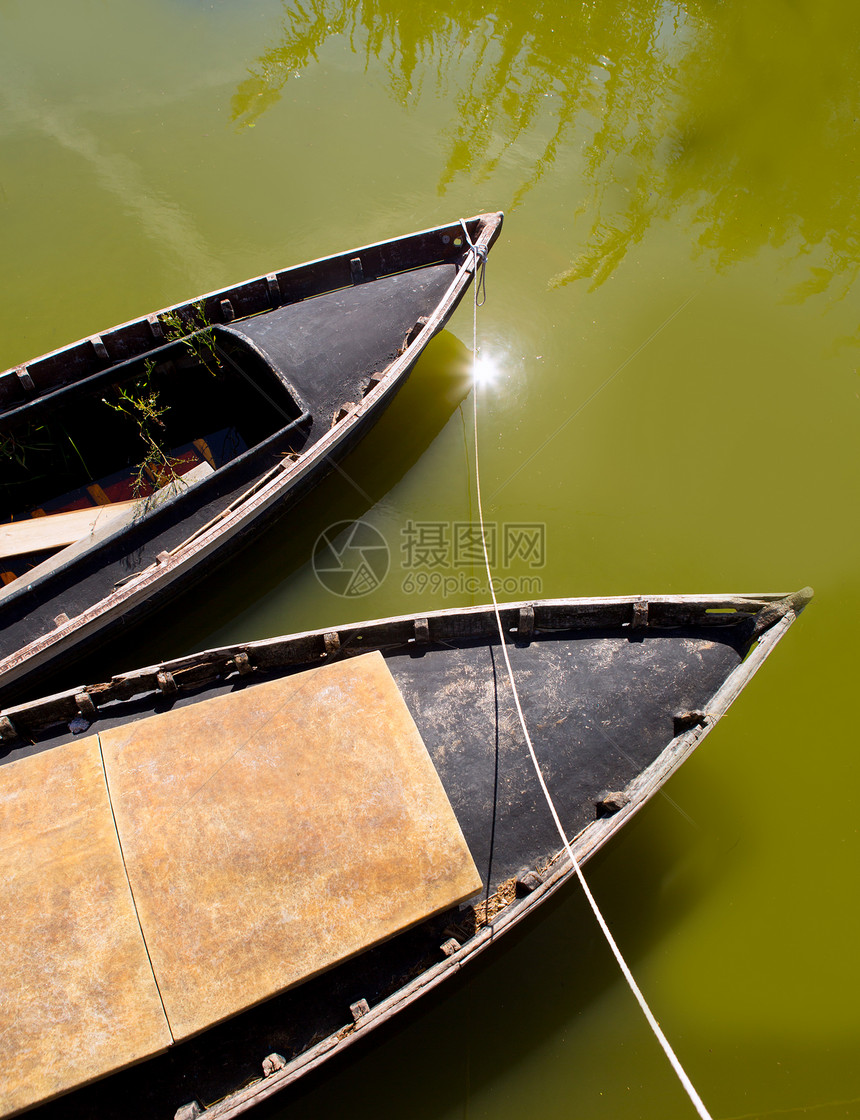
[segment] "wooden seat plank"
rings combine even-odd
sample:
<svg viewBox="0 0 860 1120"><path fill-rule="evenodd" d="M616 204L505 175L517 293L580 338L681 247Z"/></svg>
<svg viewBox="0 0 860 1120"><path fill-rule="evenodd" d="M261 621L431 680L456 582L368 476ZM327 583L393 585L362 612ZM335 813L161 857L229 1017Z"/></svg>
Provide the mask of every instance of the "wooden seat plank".
<svg viewBox="0 0 860 1120"><path fill-rule="evenodd" d="M102 505L27 519L0 525L0 558L6 558L62 548L119 520L128 520L128 511L139 503L132 501L106 505Z"/></svg>
<svg viewBox="0 0 860 1120"><path fill-rule="evenodd" d="M94 487L101 492L103 503L90 507L34 517L0 525L0 559L63 548L87 537L102 533L106 529L117 528L133 519L137 510L142 510L169 497L172 492L169 486L158 492L148 500L142 499L104 504L108 501L100 487ZM190 486L211 474L213 469L208 462L202 461L181 476L182 485Z"/></svg>

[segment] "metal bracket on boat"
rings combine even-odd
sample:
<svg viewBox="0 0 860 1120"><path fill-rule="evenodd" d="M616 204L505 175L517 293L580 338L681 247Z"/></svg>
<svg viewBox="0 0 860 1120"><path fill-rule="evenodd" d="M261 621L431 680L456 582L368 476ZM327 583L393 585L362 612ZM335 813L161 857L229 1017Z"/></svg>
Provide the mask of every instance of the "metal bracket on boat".
<svg viewBox="0 0 860 1120"><path fill-rule="evenodd" d="M517 629L518 637L522 640L531 640L534 635L535 629L535 613L534 606L530 604L520 608Z"/></svg>
<svg viewBox="0 0 860 1120"><path fill-rule="evenodd" d="M223 320L226 323L232 322L235 318L235 312L231 300L225 298L220 301L220 307Z"/></svg>
<svg viewBox="0 0 860 1120"><path fill-rule="evenodd" d="M622 791L613 791L606 794L599 800L595 802L596 819L602 819L613 816L627 805L631 800L628 794Z"/></svg>
<svg viewBox="0 0 860 1120"><path fill-rule="evenodd" d="M66 624L70 621L70 617L65 613L63 612L54 617L54 625L58 628Z"/></svg>
<svg viewBox="0 0 860 1120"><path fill-rule="evenodd" d="M155 339L160 340L164 339L164 331L162 323L156 314L151 314L146 317L149 325L151 334Z"/></svg>
<svg viewBox="0 0 860 1120"><path fill-rule="evenodd" d="M347 402L342 405L333 417L332 426L334 426L339 423L354 410L356 406L354 402Z"/></svg>
<svg viewBox="0 0 860 1120"><path fill-rule="evenodd" d="M96 706L90 695L85 691L75 694L74 701L81 716L87 721L92 722L98 718L98 714Z"/></svg>
<svg viewBox="0 0 860 1120"><path fill-rule="evenodd" d="M32 394L36 391L36 387L30 374L25 366L20 366L15 371L19 385L24 392L28 394Z"/></svg>
<svg viewBox="0 0 860 1120"><path fill-rule="evenodd" d="M17 731L13 723L8 716L0 715L0 743L9 743L15 741L18 737Z"/></svg>
<svg viewBox="0 0 860 1120"><path fill-rule="evenodd" d="M266 278L267 285L270 302L273 309L280 306L282 297L277 274L269 274Z"/></svg>
<svg viewBox="0 0 860 1120"><path fill-rule="evenodd" d="M427 324L429 320L427 316L420 316L417 320L406 336L402 349L403 350L407 349L417 338Z"/></svg>
<svg viewBox="0 0 860 1120"><path fill-rule="evenodd" d="M631 625L634 630L648 626L648 619L649 605L647 599L639 599L633 602Z"/></svg>
<svg viewBox="0 0 860 1120"><path fill-rule="evenodd" d="M362 999L350 1005L350 1010L354 1021L357 1025L361 1019L368 1014L370 1009L368 1001L366 999Z"/></svg>
<svg viewBox="0 0 860 1120"><path fill-rule="evenodd" d="M89 341L92 346L97 359L104 362L110 363L111 359L106 347L100 335L95 335L90 337Z"/></svg>
<svg viewBox="0 0 860 1120"><path fill-rule="evenodd" d="M455 938L451 937L445 941L440 946L440 950L445 957L450 957L460 950L461 946L460 942Z"/></svg>
<svg viewBox="0 0 860 1120"><path fill-rule="evenodd" d="M533 868L528 868L523 870L517 875L516 882L516 893L521 896L530 894L543 884L543 880L539 873Z"/></svg>
<svg viewBox="0 0 860 1120"><path fill-rule="evenodd" d="M158 672L156 676L156 684L160 691L165 695L172 695L178 693L178 686L173 674L169 671L164 670Z"/></svg>
<svg viewBox="0 0 860 1120"><path fill-rule="evenodd" d="M430 640L429 627L429 620L425 617L414 619L414 639L417 644L428 644Z"/></svg>
<svg viewBox="0 0 860 1120"><path fill-rule="evenodd" d="M365 279L363 271L363 266L360 257L350 259L350 267L351 281L354 286L364 283Z"/></svg>
<svg viewBox="0 0 860 1120"><path fill-rule="evenodd" d="M341 645L338 631L325 632L323 637L324 645L324 651L326 656L333 656L340 652Z"/></svg>
<svg viewBox="0 0 860 1120"><path fill-rule="evenodd" d="M170 557L170 553L167 551L163 551L158 553L155 559L155 563L158 565L166 564Z"/></svg>
<svg viewBox="0 0 860 1120"><path fill-rule="evenodd" d="M382 381L385 376L385 371L374 372L370 377L366 386L363 391L363 395L365 396L375 388Z"/></svg>
<svg viewBox="0 0 860 1120"><path fill-rule="evenodd" d="M697 726L703 726L710 718L707 712L697 709L676 712L673 717L674 723L674 733L676 736Z"/></svg>
<svg viewBox="0 0 860 1120"><path fill-rule="evenodd" d="M273 1052L266 1057L262 1063L263 1077L269 1077L274 1073L286 1067L287 1063L286 1058L277 1052Z"/></svg>
<svg viewBox="0 0 860 1120"><path fill-rule="evenodd" d="M174 1120L195 1120L203 1114L204 1110L196 1099L179 1107L176 1111L174 1116Z"/></svg>

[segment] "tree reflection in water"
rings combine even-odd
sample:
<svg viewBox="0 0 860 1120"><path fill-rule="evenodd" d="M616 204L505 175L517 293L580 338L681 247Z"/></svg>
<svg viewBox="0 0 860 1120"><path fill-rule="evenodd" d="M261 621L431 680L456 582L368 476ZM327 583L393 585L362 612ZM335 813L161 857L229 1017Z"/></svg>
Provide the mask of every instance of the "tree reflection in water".
<svg viewBox="0 0 860 1120"><path fill-rule="evenodd" d="M578 201L572 201L581 252L551 283L556 287L583 279L593 288L602 283L654 222L684 216L701 251L720 269L769 245L792 259L806 258L807 278L792 288L788 298L800 300L831 288L835 299L844 294L858 271L858 212L855 189L839 189L856 182L858 69L833 66L832 43L859 39L860 7L799 0L788 7L768 0L732 5L670 0L539 0L527 6L513 0L440 2L378 0L286 0L279 42L262 53L232 97L232 118L241 127L255 123L278 100L291 77L316 64L321 47L340 36L371 66L384 69L390 93L406 109L431 95L457 115L446 127L438 191L443 194L459 173L481 183L504 174L507 209L515 209L563 157L574 160Z"/></svg>

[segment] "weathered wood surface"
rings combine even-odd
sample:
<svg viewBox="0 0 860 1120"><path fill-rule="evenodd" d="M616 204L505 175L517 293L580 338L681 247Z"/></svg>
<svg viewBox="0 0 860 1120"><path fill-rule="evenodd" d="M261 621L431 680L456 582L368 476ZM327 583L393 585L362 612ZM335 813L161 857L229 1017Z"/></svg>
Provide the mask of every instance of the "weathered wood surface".
<svg viewBox="0 0 860 1120"><path fill-rule="evenodd" d="M0 976L0 1057L7 1072L0 1094L0 1115L6 1115L143 1059L452 907L480 890L482 884L456 818L423 742L383 659L376 653L263 684L252 693L217 697L69 743L0 769L0 803L3 813L0 853L0 908L6 913L4 967Z"/></svg>
<svg viewBox="0 0 860 1120"><path fill-rule="evenodd" d="M0 558L6 558L53 549L60 549L112 524L124 523L128 513L137 503L133 500L37 517L0 525Z"/></svg>
<svg viewBox="0 0 860 1120"><path fill-rule="evenodd" d="M155 507L179 488L187 488L211 474L213 469L208 462L201 462L177 478L175 483L168 485L148 498L117 502L64 512L53 513L0 525L0 558L6 558L53 549L62 549L85 538L103 534L107 530L114 531L121 526L128 524L137 515ZM27 574L28 579L38 578L43 569L39 566ZM45 571L52 570L46 566Z"/></svg>

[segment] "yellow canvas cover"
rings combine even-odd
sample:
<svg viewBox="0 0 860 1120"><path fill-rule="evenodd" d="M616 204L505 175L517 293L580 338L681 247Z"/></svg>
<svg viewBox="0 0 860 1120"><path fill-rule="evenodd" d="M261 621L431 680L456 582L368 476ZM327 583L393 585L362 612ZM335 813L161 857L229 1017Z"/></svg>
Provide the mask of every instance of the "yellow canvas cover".
<svg viewBox="0 0 860 1120"><path fill-rule="evenodd" d="M94 887L90 839L64 854L57 874L96 892L98 906L111 904L109 923L123 929L123 955L114 957L112 945L88 957L90 938L62 925L40 967L2 978L3 1006L26 1005L31 1023L23 1083L90 1044L89 1034L106 1035L106 1055L82 1068L74 1062L62 1077L62 1088L108 1073L118 1065L113 1032L132 1031L126 1017L141 1023L122 1054L124 1063L188 1037L368 948L475 893L482 886L458 823L414 722L381 655L374 652L158 714L6 767L0 773L19 770L18 785L30 789L32 826L23 828L26 810L4 823L3 850L15 849L18 869L31 884L39 880L45 836L37 818L43 780L67 765L66 756L86 755L93 789L101 782L101 799L91 790L86 811L67 809L82 837L94 835L113 861L113 893ZM40 972L90 984L83 996L50 1013L62 1026L54 1047L41 1027ZM4 874L0 906L17 911L15 941L25 947L39 934L38 889L22 910ZM1 1053L6 1071L22 1065L15 1030ZM103 989L111 991L111 1012L92 1026ZM148 951L167 1019L163 1018L151 975L145 975ZM55 796L62 800L64 781L54 781ZM136 909L130 908L125 873Z"/></svg>
<svg viewBox="0 0 860 1120"><path fill-rule="evenodd" d="M97 738L92 737L0 767L0 961L0 1114L7 1115L163 1050L171 1039L134 910L109 805Z"/></svg>

